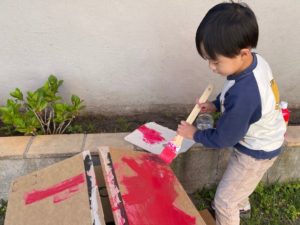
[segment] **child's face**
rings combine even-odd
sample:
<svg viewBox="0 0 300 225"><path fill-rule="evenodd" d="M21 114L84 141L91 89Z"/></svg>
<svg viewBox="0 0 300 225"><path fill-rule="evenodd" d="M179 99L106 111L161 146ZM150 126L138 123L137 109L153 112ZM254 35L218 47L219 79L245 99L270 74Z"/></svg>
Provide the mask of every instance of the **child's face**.
<svg viewBox="0 0 300 225"><path fill-rule="evenodd" d="M230 58L220 55L218 55L216 60L207 59L208 61L209 68L215 73L219 74L223 76L228 76L233 74L237 74L243 70L239 69L242 67L242 62L240 57L238 56L233 57L235 58Z"/></svg>
<svg viewBox="0 0 300 225"><path fill-rule="evenodd" d="M249 49L243 49L239 54L232 58L226 57L221 55L217 55L217 59L215 60L211 59L207 56L203 57L208 61L209 68L215 73L219 74L223 76L227 76L237 74L241 72L249 66L249 58L251 55L251 60L252 62L252 57L251 53ZM202 52L205 53L204 49L202 49ZM203 54L206 55L208 54Z"/></svg>

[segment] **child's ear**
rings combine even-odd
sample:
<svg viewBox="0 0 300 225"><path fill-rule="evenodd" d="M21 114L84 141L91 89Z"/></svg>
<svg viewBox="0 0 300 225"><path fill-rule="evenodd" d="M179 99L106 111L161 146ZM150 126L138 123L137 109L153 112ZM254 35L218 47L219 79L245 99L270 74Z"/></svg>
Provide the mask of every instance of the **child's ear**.
<svg viewBox="0 0 300 225"><path fill-rule="evenodd" d="M249 57L251 54L251 50L248 48L244 48L240 50L240 54L242 58L247 57Z"/></svg>

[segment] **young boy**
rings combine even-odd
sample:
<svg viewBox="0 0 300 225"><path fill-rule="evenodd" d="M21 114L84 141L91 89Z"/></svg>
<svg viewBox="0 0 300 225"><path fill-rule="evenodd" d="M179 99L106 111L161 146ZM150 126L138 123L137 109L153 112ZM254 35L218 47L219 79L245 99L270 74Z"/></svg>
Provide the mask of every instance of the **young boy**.
<svg viewBox="0 0 300 225"><path fill-rule="evenodd" d="M234 150L231 155L227 168L218 186L214 201L214 206L216 214L217 225L238 225L240 221L239 210L249 203L248 198L255 188L267 170L273 163L280 153L286 127L279 105L279 92L268 63L259 55L250 51L257 46L258 36L258 26L256 18L252 10L245 4L232 2L219 4L210 9L200 24L196 34L196 45L199 53L208 63L210 69L214 72L224 76L226 80L222 91L213 102L208 102L199 105L202 112L210 112L221 111L221 116L215 129L199 130L184 121L178 126L177 133L183 137L193 139L207 147L220 148L233 146Z"/></svg>

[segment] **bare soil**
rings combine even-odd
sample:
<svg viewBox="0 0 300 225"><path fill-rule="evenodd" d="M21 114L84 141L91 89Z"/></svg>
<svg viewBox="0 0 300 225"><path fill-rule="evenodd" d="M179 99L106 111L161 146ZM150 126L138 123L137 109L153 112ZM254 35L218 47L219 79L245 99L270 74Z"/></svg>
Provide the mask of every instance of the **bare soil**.
<svg viewBox="0 0 300 225"><path fill-rule="evenodd" d="M183 114L163 113L165 114L159 113L142 113L144 114L125 115L127 116L122 115L108 116L99 115L87 116L82 116L75 119L72 126L75 130L77 125L82 127L84 132L90 133L121 132L129 132L134 130L143 124L150 122L155 122L163 126L167 127L171 129L177 129L177 126L180 121L186 119L187 115Z"/></svg>
<svg viewBox="0 0 300 225"><path fill-rule="evenodd" d="M97 115L89 116L83 116L76 118L72 126L76 133L76 127L82 127L82 131L88 133L123 132L130 132L134 130L143 124L150 122L155 122L161 125L169 128L175 130L177 129L178 124L181 120L185 120L189 114L181 114L169 112L167 113L151 113L147 113L139 114L135 114L127 116L122 115L110 116ZM291 113L289 124L291 126L300 125L300 109L290 109ZM74 131L70 130L68 131L71 133Z"/></svg>

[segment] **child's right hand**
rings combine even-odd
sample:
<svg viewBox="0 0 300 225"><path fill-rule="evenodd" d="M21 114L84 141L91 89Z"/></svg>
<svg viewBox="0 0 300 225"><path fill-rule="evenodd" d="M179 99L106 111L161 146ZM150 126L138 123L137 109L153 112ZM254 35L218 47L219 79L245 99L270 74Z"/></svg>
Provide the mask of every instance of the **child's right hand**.
<svg viewBox="0 0 300 225"><path fill-rule="evenodd" d="M211 113L216 112L217 109L215 105L211 102L199 103L199 99L197 99L197 104L200 109L201 109L201 113Z"/></svg>

